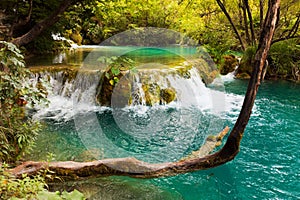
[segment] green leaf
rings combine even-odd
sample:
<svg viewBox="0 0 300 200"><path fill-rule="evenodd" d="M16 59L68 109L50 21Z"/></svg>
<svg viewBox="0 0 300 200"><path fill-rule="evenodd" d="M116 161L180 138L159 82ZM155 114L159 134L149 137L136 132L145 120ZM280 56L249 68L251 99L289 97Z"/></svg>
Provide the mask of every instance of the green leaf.
<svg viewBox="0 0 300 200"><path fill-rule="evenodd" d="M114 77L114 82L117 83L119 82L119 78L118 77Z"/></svg>
<svg viewBox="0 0 300 200"><path fill-rule="evenodd" d="M117 76L121 73L120 72L119 66L113 66L111 69L111 73L112 71L113 75Z"/></svg>

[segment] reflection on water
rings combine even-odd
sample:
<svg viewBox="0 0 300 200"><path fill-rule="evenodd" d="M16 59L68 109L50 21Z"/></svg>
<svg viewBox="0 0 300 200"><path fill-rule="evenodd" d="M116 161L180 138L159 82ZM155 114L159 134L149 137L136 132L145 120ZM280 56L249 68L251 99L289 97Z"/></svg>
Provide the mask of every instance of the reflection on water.
<svg viewBox="0 0 300 200"><path fill-rule="evenodd" d="M53 185L50 185L50 189L56 191L60 191L64 190L71 191L75 189L82 191L85 195L85 197L91 200L125 200L130 199L153 200L183 200L184 198L177 192L171 189L163 188L155 185L149 182L139 180L130 178L122 177L110 177L106 178L95 178L83 181L69 182L62 183Z"/></svg>
<svg viewBox="0 0 300 200"><path fill-rule="evenodd" d="M56 65L57 66L61 65L68 66L81 66L84 62L84 65L98 65L99 63L98 58L104 56L110 57L113 56L125 56L133 60L139 64L146 63L159 63L165 65L175 65L184 61L192 58L197 55L197 51L195 47L175 47L147 48L130 46L126 47L108 46L92 46L84 45L77 48L57 53L41 55L42 56L28 58L26 62L29 67L46 66Z"/></svg>

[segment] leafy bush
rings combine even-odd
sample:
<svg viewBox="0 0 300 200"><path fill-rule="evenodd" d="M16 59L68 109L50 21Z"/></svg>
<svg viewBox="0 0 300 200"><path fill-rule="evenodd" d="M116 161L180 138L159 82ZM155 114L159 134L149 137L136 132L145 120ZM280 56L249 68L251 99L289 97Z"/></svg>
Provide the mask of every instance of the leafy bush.
<svg viewBox="0 0 300 200"><path fill-rule="evenodd" d="M42 175L38 175L33 177L31 177L24 175L22 179L15 179L7 170L7 166L3 165L5 166L0 166L0 199L9 199L13 200L14 199L41 199L48 200L46 199L53 200L81 200L85 199L83 194L76 190L69 193L65 191L61 192L63 193L57 192L50 192L46 190L47 186L45 180L45 179Z"/></svg>
<svg viewBox="0 0 300 200"><path fill-rule="evenodd" d="M243 74L247 74L249 76L251 75L253 67L255 56L257 48L257 46L250 46L246 48L242 57L241 62L237 71L237 76L240 77L239 75Z"/></svg>
<svg viewBox="0 0 300 200"><path fill-rule="evenodd" d="M5 162L12 163L19 159L22 155L30 150L36 137L40 127L39 123L33 120L28 115L27 117L25 106L33 106L39 103L46 102L46 92L43 81L40 82L40 87L34 86L28 79L30 73L28 69L25 69L25 65L24 58L19 49L11 43L0 41L0 55L1 59L0 66L0 119L1 117L0 126L0 162Z"/></svg>
<svg viewBox="0 0 300 200"><path fill-rule="evenodd" d="M269 72L271 75L273 74L281 76L286 76L291 77L293 68L299 66L300 48L298 44L297 46L297 40L285 40L287 41L283 41L273 44L271 47L269 55L270 59L268 60L272 61L268 64L270 64Z"/></svg>

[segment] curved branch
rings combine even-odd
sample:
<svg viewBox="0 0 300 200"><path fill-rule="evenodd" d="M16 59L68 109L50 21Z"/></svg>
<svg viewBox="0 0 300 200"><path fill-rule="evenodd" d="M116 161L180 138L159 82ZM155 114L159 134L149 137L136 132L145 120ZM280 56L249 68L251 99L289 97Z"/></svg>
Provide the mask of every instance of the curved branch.
<svg viewBox="0 0 300 200"><path fill-rule="evenodd" d="M177 162L171 162L155 164L148 163L132 158L117 158L86 162L75 162L71 161L61 162L37 162L29 161L9 171L11 174L18 178L22 178L22 174L35 175L42 170L49 170L57 175L61 177L65 177L68 179L75 179L93 176L124 175L139 178L148 178L174 175L180 173L184 173L201 169L206 169L215 166L216 161L213 155L203 157L212 152L217 146L221 145L222 140L229 130L229 127L227 127L216 136L209 136L203 146L197 151Z"/></svg>

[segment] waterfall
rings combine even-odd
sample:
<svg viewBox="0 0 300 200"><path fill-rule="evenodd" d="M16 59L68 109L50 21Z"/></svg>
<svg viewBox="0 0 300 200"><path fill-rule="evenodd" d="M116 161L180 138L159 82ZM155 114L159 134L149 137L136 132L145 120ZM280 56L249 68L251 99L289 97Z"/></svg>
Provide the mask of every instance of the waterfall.
<svg viewBox="0 0 300 200"><path fill-rule="evenodd" d="M135 99L141 99L140 101L134 100L131 105L135 105L139 104L146 105L147 100L145 96L145 92L142 85L149 84L157 84L160 89L174 88L176 94L176 98L175 103L179 106L185 106L187 107L192 105L199 106L203 105L207 106L209 103L209 98L210 92L209 90L202 81L200 76L196 68L192 68L189 72L189 77L185 77L179 74L174 71L166 70L146 70L140 73L135 74L134 77L135 82L134 83L134 93ZM147 83L141 81L146 79ZM163 102L161 103L165 105L167 103ZM160 104L157 101L156 104Z"/></svg>
<svg viewBox="0 0 300 200"><path fill-rule="evenodd" d="M215 90L207 87L203 82L197 68L192 68L184 73L180 73L175 69L142 69L137 72L132 74L132 78L130 99L127 106L141 106L146 107L150 105L155 106L194 107L204 112L210 112L216 114L224 113L230 110L238 109L243 98L239 96L233 96L222 91ZM45 78L49 80L51 86L51 90L48 96L50 103L48 107L40 108L35 117L42 118L50 118L58 120L68 120L75 114L106 109L108 108L97 105L95 98L101 77L101 72L97 71L83 71L79 70L75 71L65 70L47 71L34 73L32 79L36 82L41 78ZM175 98L168 102L161 98L161 92L168 90L175 93ZM114 93L119 93L119 91L114 91ZM122 80L117 84L121 84Z"/></svg>
<svg viewBox="0 0 300 200"><path fill-rule="evenodd" d="M222 75L221 78L223 82L229 82L233 80L234 80L235 76L237 73L237 71L238 69L242 58L241 57L237 57L238 63L235 67L234 71L231 72L225 75Z"/></svg>
<svg viewBox="0 0 300 200"><path fill-rule="evenodd" d="M40 107L36 108L39 110L35 115L35 117L40 118L50 118L58 120L68 120L73 116L74 112L74 107L76 107L76 112L84 112L93 110L97 109L95 105L95 93L100 77L99 72L86 73L78 72L74 75L70 75L70 71L66 71L55 71L54 72L48 71L36 73L32 74L32 81L35 85L41 78L49 81L48 95L49 105L45 107Z"/></svg>

